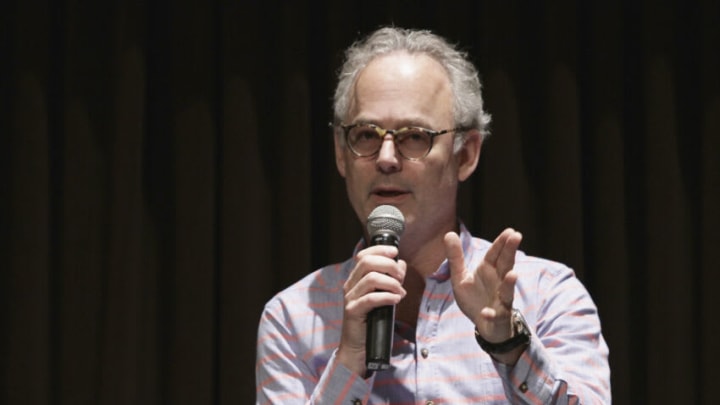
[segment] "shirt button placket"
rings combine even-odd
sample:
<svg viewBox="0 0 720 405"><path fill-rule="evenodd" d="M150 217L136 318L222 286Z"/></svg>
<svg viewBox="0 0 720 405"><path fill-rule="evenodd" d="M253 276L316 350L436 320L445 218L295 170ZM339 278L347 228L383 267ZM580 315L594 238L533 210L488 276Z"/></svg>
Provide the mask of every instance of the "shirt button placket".
<svg viewBox="0 0 720 405"><path fill-rule="evenodd" d="M421 303L420 312L418 319L418 326L416 332L416 341L421 346L416 353L417 357L417 378L425 383L417 385L416 395L420 398L436 398L440 390L436 381L436 371L433 362L428 359L433 348L433 343L435 340L438 332L441 303L437 297L443 295L443 290L434 279L430 278L427 282ZM434 405L436 400L427 399L420 403L427 405Z"/></svg>

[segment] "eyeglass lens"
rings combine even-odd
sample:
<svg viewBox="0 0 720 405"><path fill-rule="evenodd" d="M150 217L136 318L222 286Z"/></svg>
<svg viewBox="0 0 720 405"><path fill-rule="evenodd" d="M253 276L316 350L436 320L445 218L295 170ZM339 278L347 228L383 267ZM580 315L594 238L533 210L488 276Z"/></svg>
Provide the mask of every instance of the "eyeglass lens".
<svg viewBox="0 0 720 405"><path fill-rule="evenodd" d="M423 129L410 127L399 130L393 134L396 147L402 156L406 158L413 159L423 157L429 150L432 144L432 136ZM379 130L374 127L364 125L351 128L348 134L348 141L354 152L361 156L371 156L378 152L381 147L384 140L382 136L383 130Z"/></svg>

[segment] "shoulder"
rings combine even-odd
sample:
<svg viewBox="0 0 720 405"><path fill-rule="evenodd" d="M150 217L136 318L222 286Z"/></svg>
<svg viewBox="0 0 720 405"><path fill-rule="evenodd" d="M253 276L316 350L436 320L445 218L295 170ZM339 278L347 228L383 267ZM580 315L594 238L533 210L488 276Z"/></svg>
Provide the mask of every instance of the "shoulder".
<svg viewBox="0 0 720 405"><path fill-rule="evenodd" d="M561 262L528 254L518 249L515 258L514 269L518 276L516 291L523 300L534 301L536 305L539 301L545 301L559 297L563 297L569 300L576 299L581 296L589 296L584 284L577 278L573 269ZM485 255L491 244L489 241L476 237L472 237L472 250L473 261L479 262Z"/></svg>
<svg viewBox="0 0 720 405"><path fill-rule="evenodd" d="M538 277L543 278L548 280L561 278L575 278L575 274L574 270L564 263L545 258L529 255L522 251L518 251L515 260L515 269L520 273L530 275L534 274Z"/></svg>
<svg viewBox="0 0 720 405"><path fill-rule="evenodd" d="M266 355L268 351L280 351L313 353L310 357L320 356L324 359L329 357L329 351L316 349L327 343L339 339L339 331L342 324L343 302L343 286L350 262L344 262L323 267L311 273L279 292L267 302L260 317L257 342L259 353Z"/></svg>
<svg viewBox="0 0 720 405"><path fill-rule="evenodd" d="M531 277L556 278L575 277L574 271L564 263L540 257L529 255L522 250L518 250L515 257L515 269L522 278ZM474 260L481 260L485 255L492 243L476 236L472 236L470 254Z"/></svg>
<svg viewBox="0 0 720 405"><path fill-rule="evenodd" d="M328 265L314 271L277 293L266 303L264 312L277 313L281 312L290 313L306 308L320 305L324 302L335 302L343 293L343 285L351 268L352 260L350 259L344 262Z"/></svg>
<svg viewBox="0 0 720 405"><path fill-rule="evenodd" d="M529 314L527 315L540 325L560 317L566 322L589 322L594 324L597 320L597 308L588 290L572 269L563 263L539 257L531 256L519 251L516 257L515 270L519 276L516 285L516 306ZM593 313L593 317L586 316Z"/></svg>

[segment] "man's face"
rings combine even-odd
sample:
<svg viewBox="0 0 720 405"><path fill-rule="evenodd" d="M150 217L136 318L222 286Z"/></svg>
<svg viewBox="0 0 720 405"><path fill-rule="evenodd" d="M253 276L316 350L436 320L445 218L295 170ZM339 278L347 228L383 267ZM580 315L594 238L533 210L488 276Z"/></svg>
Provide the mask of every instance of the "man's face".
<svg viewBox="0 0 720 405"><path fill-rule="evenodd" d="M458 182L468 177L474 169L477 159L464 152L454 155L453 150L453 132L436 137L428 155L417 161L405 160L397 151L391 136L387 134L378 154L368 157L357 157L346 147L336 142L336 160L339 172L345 179L349 199L360 220L364 222L375 207L384 204L394 205L402 211L406 221L406 234L416 232L434 232L453 229L456 218L456 194ZM358 76L345 124L370 123L388 129L397 129L409 126L416 126L438 131L454 128L452 93L448 77L440 64L426 55L395 53L374 59Z"/></svg>

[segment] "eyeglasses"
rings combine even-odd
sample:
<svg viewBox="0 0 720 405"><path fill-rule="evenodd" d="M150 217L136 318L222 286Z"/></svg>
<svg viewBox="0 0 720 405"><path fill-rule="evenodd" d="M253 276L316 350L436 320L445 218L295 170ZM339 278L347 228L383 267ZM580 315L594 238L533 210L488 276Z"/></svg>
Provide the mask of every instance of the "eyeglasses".
<svg viewBox="0 0 720 405"><path fill-rule="evenodd" d="M423 158L430 152L435 137L448 133L468 130L467 128L459 127L451 129L436 131L418 127L406 127L394 130L385 129L372 124L353 124L349 125L338 125L344 132L346 143L351 151L358 157L369 157L378 153L382 146L386 135L392 135L394 143L400 155L404 158L410 160L418 160Z"/></svg>

